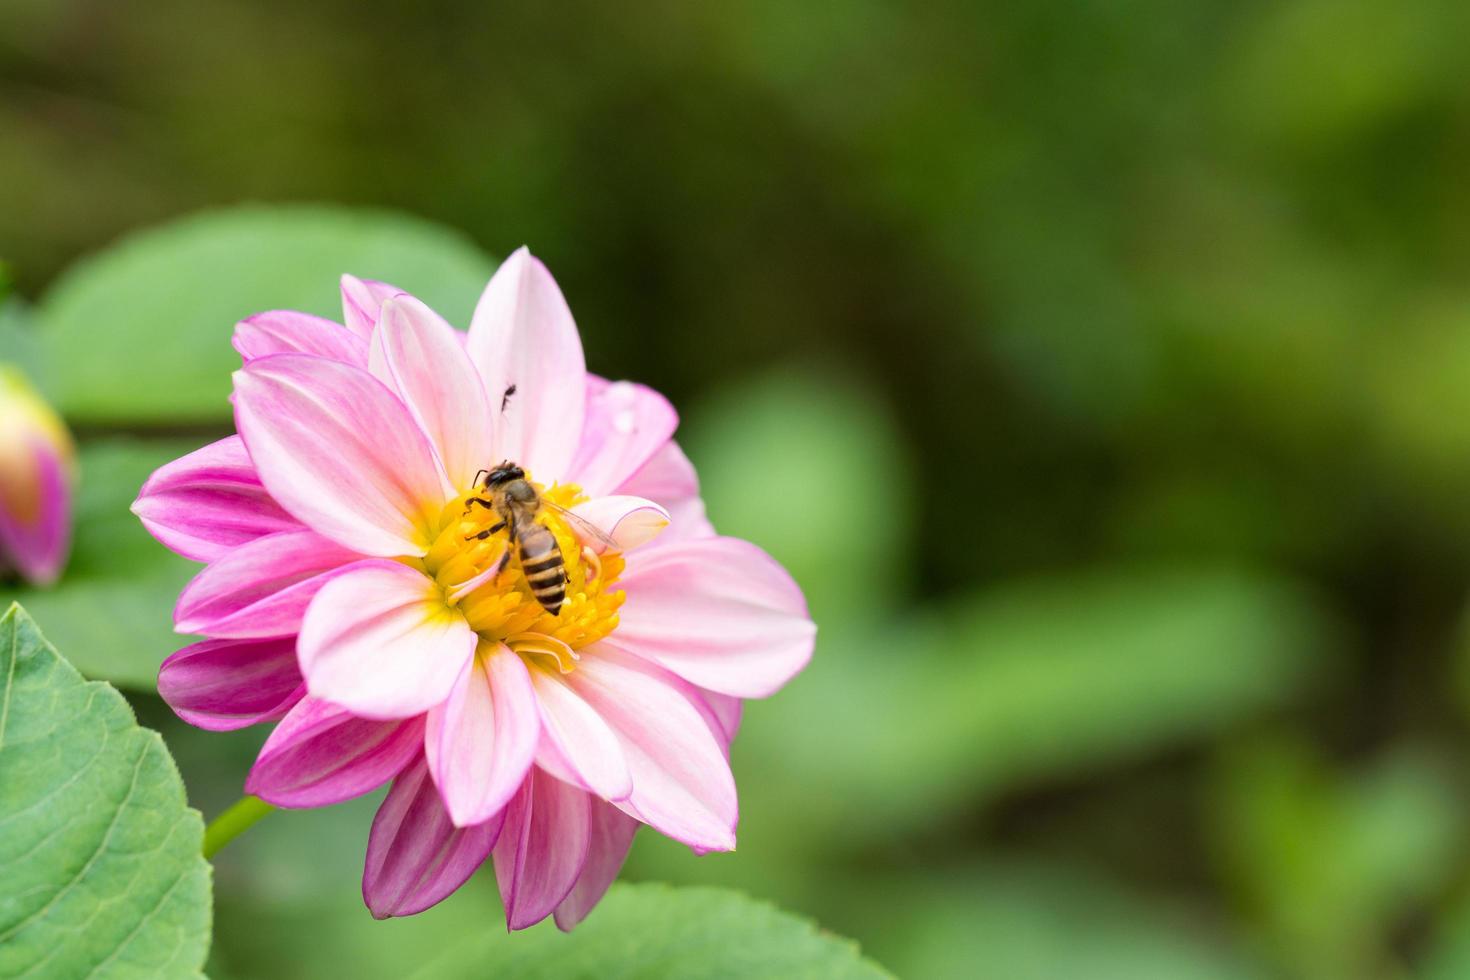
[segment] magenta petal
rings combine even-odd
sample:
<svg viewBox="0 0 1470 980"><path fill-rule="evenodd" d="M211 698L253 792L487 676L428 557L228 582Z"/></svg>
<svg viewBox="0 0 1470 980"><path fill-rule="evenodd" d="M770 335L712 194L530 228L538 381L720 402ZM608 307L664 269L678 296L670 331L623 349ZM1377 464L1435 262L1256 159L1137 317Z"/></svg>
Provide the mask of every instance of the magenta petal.
<svg viewBox="0 0 1470 980"><path fill-rule="evenodd" d="M245 790L277 806L302 808L331 805L372 791L397 775L421 750L424 728L422 717L396 722L380 722L355 717L336 705L306 696L285 717L264 744L246 782Z"/></svg>
<svg viewBox="0 0 1470 980"><path fill-rule="evenodd" d="M301 669L312 695L341 705L363 717L382 719L406 718L429 711L448 698L467 662L473 657L478 639L458 610L447 608L438 585L421 571L387 560L368 560L349 566L330 580L314 597L302 623L298 646Z"/></svg>
<svg viewBox="0 0 1470 980"><path fill-rule="evenodd" d="M422 757L399 775L376 815L368 841L363 887L364 902L376 918L411 915L425 910L452 894L482 865L501 834L505 813L504 809L487 821L474 827L458 828L451 823Z"/></svg>
<svg viewBox="0 0 1470 980"><path fill-rule="evenodd" d="M493 851L495 872L506 913L508 927L513 930L527 928L551 914L576 885L589 851L592 796L533 767L521 789L505 810L505 827Z"/></svg>
<svg viewBox="0 0 1470 980"><path fill-rule="evenodd" d="M477 471L488 465L493 451L490 408L479 376L452 327L420 301L405 295L385 302L373 343L372 370L398 392L433 446L451 486L469 490Z"/></svg>
<svg viewBox="0 0 1470 980"><path fill-rule="evenodd" d="M320 356L362 366L367 364L367 342L360 336L337 323L320 317L294 311L272 311L248 317L237 325L231 342L246 363L256 358L282 353L302 353Z"/></svg>
<svg viewBox="0 0 1470 980"><path fill-rule="evenodd" d="M638 552L631 557L620 584L628 596L620 611L620 624L610 643L664 667L700 687L743 698L764 697L775 692L808 663L814 645L815 625L809 620L802 591L779 564L754 545L735 538L694 539Z"/></svg>
<svg viewBox="0 0 1470 980"><path fill-rule="evenodd" d="M519 463L546 485L566 479L582 433L587 384L583 349L569 309L550 272L523 247L508 257L492 278L475 309L465 348L479 371L494 415L496 455Z"/></svg>
<svg viewBox="0 0 1470 980"><path fill-rule="evenodd" d="M239 545L271 533L301 528L301 524L282 509L266 491L239 436L230 436L162 466L145 482L132 509L155 538L180 555L197 561L213 561Z"/></svg>
<svg viewBox="0 0 1470 980"><path fill-rule="evenodd" d="M504 808L523 781L532 761L540 732L535 696L526 668L518 656L500 643L484 657L468 660L446 702L429 711L425 745L428 764L454 825L462 827L480 824Z"/></svg>
<svg viewBox="0 0 1470 980"><path fill-rule="evenodd" d="M711 721L694 701L698 692L672 675L620 652L603 643L584 648L582 660L567 680L618 735L633 779L633 793L618 807L675 839L701 850L732 850L736 844L734 830L738 815L735 785L721 741L716 737Z"/></svg>
<svg viewBox="0 0 1470 980"><path fill-rule="evenodd" d="M662 449L672 436L678 424L677 413L665 398L650 388L627 381L610 382L589 374L586 416L579 449L570 469L570 479L594 497L613 493Z"/></svg>
<svg viewBox="0 0 1470 980"><path fill-rule="evenodd" d="M294 530L268 535L240 546L204 568L183 590L175 610L176 629L183 633L203 634L218 638L250 638L286 636L298 633L307 605L335 571L362 557L309 530Z"/></svg>
<svg viewBox="0 0 1470 980"><path fill-rule="evenodd" d="M361 553L386 557L423 555L437 533L442 507L448 498L430 443L398 397L365 369L329 359L299 354L281 354L254 360L235 374L235 420L264 485L283 507L319 533Z"/></svg>
<svg viewBox="0 0 1470 980"><path fill-rule="evenodd" d="M393 296L406 295L400 288L382 282L359 279L350 275L342 275L340 282L344 313L344 322L348 330L366 341L371 339L378 320L382 303Z"/></svg>
<svg viewBox="0 0 1470 980"><path fill-rule="evenodd" d="M29 442L28 453L36 478L34 512L25 519L8 511L0 495L0 569L8 562L28 581L40 585L49 585L58 577L68 555L71 540L72 488L68 465L55 446L40 437L22 437Z"/></svg>
<svg viewBox="0 0 1470 980"><path fill-rule="evenodd" d="M670 440L641 468L616 488L618 493L646 498L663 506L670 516L670 525L651 546L662 547L688 539L713 537L716 533L706 516L704 503L699 495L698 479L692 464L676 443Z"/></svg>
<svg viewBox="0 0 1470 980"><path fill-rule="evenodd" d="M623 866L640 823L611 804L594 798L591 803L591 830L588 854L581 873L570 893L555 909L555 922L562 931L569 931L582 921L601 899Z"/></svg>
<svg viewBox="0 0 1470 980"><path fill-rule="evenodd" d="M206 640L180 650L163 661L158 678L159 693L181 719L197 727L213 731L233 730L282 717L305 693L297 665L294 637L259 641Z"/></svg>

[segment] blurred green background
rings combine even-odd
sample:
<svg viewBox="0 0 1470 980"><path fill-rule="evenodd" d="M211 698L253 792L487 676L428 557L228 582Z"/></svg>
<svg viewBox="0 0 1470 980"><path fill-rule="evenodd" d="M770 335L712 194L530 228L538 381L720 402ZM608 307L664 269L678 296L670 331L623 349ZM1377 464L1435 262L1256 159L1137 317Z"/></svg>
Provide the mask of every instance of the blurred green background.
<svg viewBox="0 0 1470 980"><path fill-rule="evenodd" d="M144 723L161 729L206 817L232 801L263 732L211 737L183 727L147 690L159 660L177 646L167 615L189 565L164 556L124 510L151 467L226 430L230 325L263 306L334 310L336 272L378 276L415 290L463 326L491 260L526 242L553 269L574 309L594 371L648 382L675 400L717 527L752 538L786 561L807 589L822 632L814 665L775 700L751 705L733 757L743 796L740 852L700 858L643 833L625 877L732 885L819 920L905 978L1446 978L1470 975L1470 881L1464 760L1470 695L1470 84L1463 69L1470 8L1456 0L989 2L405 4L223 0L5 0L0 5L0 253L16 297L0 314L2 356L28 364L83 438L85 478L74 567L51 594L15 593L73 662L126 688ZM270 819L219 858L214 972L223 977L395 976L465 930L503 928L488 875L423 917L374 924L356 893L372 801ZM215 211L76 263L136 230L245 201L348 206Z"/></svg>

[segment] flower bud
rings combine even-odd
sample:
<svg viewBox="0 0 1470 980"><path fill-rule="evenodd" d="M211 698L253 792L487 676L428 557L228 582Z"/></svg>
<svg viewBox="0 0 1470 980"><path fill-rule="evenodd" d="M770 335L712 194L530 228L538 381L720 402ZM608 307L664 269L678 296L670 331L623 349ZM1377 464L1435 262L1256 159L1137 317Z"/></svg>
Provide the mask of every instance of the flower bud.
<svg viewBox="0 0 1470 980"><path fill-rule="evenodd" d="M50 584L59 574L69 551L72 491L75 474L74 445L63 423L15 368L0 363L0 571L15 572L33 584Z"/></svg>

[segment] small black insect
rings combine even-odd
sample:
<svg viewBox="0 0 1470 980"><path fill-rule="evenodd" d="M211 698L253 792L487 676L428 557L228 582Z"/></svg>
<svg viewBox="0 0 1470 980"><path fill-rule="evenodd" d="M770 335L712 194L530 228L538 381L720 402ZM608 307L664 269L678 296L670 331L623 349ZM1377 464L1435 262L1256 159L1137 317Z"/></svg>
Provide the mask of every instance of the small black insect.
<svg viewBox="0 0 1470 980"><path fill-rule="evenodd" d="M517 385L512 382L505 390L502 397L501 412L505 411L511 398L517 392Z"/></svg>

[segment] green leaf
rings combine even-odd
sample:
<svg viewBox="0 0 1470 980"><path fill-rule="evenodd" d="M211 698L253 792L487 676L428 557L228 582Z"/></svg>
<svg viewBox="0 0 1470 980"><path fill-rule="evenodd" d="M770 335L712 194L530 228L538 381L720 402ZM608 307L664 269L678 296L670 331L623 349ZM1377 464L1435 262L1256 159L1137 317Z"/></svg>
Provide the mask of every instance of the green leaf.
<svg viewBox="0 0 1470 980"><path fill-rule="evenodd" d="M208 949L211 915L210 868L201 856L202 820L187 804L179 773L158 735L139 727L124 699L106 683L85 681L41 635L32 619L16 604L0 620L0 832L0 976L198 977Z"/></svg>
<svg viewBox="0 0 1470 980"><path fill-rule="evenodd" d="M51 389L68 420L85 423L162 425L229 420L230 375L240 362L229 341L235 323L249 314L274 309L297 309L341 320L340 274L386 280L413 292L452 321L463 326L495 265L462 235L425 222L392 214L313 206L309 207L249 207L204 213L131 236L104 252L73 267L44 298L39 308L40 337Z"/></svg>
<svg viewBox="0 0 1470 980"><path fill-rule="evenodd" d="M190 641L174 633L170 614L180 591L200 566L176 556L155 541L128 508L144 480L157 467L202 445L207 439L148 441L118 438L84 443L80 453L82 480L76 504L73 553L61 580L49 588L37 589L19 585L0 586L0 603L19 601L48 626L50 636L84 674L130 688L153 689L161 660Z"/></svg>
<svg viewBox="0 0 1470 980"><path fill-rule="evenodd" d="M820 931L811 923L738 894L717 889L618 884L586 921L569 934L560 933L550 922L514 935L490 927L475 934L418 973L418 977L471 976L504 976L531 979L620 978L699 980L749 977L826 980L886 977L886 973L859 955L856 945Z"/></svg>

